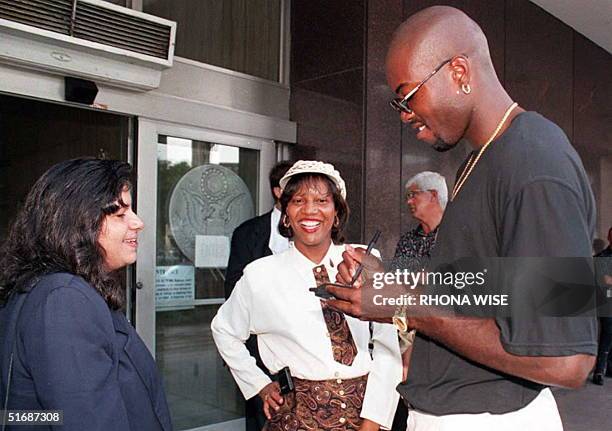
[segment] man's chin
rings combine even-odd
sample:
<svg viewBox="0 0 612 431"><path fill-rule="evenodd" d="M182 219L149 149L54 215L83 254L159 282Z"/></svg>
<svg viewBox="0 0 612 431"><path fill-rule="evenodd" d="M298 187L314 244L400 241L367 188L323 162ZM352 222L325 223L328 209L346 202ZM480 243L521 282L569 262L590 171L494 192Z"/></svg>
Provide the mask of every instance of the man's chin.
<svg viewBox="0 0 612 431"><path fill-rule="evenodd" d="M455 147L456 143L452 144L449 144L439 139L437 139L431 146L435 151L440 152L445 152L450 150Z"/></svg>
<svg viewBox="0 0 612 431"><path fill-rule="evenodd" d="M428 144L430 146L437 152L444 152L448 151L454 147L457 143L449 144L445 142L428 129L425 129L427 133L423 132L417 134L417 139Z"/></svg>

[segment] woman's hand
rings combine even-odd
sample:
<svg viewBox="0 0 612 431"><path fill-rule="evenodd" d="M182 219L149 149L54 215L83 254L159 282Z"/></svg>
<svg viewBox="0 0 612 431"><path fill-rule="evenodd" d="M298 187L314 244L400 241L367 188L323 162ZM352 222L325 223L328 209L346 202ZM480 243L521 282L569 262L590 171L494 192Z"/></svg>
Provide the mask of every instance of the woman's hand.
<svg viewBox="0 0 612 431"><path fill-rule="evenodd" d="M361 426L360 425L359 431L379 431L379 424L367 419L364 419Z"/></svg>
<svg viewBox="0 0 612 431"><path fill-rule="evenodd" d="M270 421L272 414L270 411L270 407L276 411L280 410L280 405L284 404L284 400L280 393L280 385L276 382L271 382L262 389L259 394L263 401L263 410L266 417Z"/></svg>

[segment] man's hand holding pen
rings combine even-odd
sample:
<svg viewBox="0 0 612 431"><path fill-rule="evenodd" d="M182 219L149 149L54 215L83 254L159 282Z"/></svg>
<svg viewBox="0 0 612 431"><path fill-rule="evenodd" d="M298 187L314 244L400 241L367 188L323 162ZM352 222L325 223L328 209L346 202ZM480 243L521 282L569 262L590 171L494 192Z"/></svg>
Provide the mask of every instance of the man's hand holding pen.
<svg viewBox="0 0 612 431"><path fill-rule="evenodd" d="M346 244L346 249L343 253L343 262L338 265L338 273L336 277L336 284L326 284L326 290L336 299L329 299L326 303L344 313L363 320L377 321L387 323L391 323L395 308L391 306L373 306L372 297L379 292L372 287L371 277L367 276L376 272L384 272L384 267L381 261L361 247L356 249ZM363 268L363 272L355 279L360 267Z"/></svg>

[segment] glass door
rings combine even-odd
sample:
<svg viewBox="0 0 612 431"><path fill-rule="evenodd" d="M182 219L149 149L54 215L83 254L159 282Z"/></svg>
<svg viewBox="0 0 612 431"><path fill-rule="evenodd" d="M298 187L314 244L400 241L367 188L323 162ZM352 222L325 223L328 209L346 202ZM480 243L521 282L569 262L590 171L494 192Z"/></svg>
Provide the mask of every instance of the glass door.
<svg viewBox="0 0 612 431"><path fill-rule="evenodd" d="M275 160L275 143L222 133L141 120L139 124L138 189L139 212L146 225L140 241L137 279L139 288L136 292L136 327L155 357L163 377L175 430L244 430L244 404L242 396L218 354L211 335L210 324L218 308L224 302L224 272L229 256L231 234L239 224L271 206L266 178L268 169Z"/></svg>

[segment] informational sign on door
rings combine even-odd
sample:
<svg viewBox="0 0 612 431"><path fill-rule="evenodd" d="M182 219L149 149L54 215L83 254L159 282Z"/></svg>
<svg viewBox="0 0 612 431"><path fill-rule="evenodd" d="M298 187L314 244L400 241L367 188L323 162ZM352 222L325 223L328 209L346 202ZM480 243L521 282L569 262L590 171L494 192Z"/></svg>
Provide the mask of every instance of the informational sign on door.
<svg viewBox="0 0 612 431"><path fill-rule="evenodd" d="M222 235L196 235L195 256L195 266L199 268L226 268L229 259L230 251L230 241L229 237Z"/></svg>
<svg viewBox="0 0 612 431"><path fill-rule="evenodd" d="M156 266L156 308L168 309L169 307L192 306L195 298L195 286L194 267L190 265L175 265L171 266Z"/></svg>

